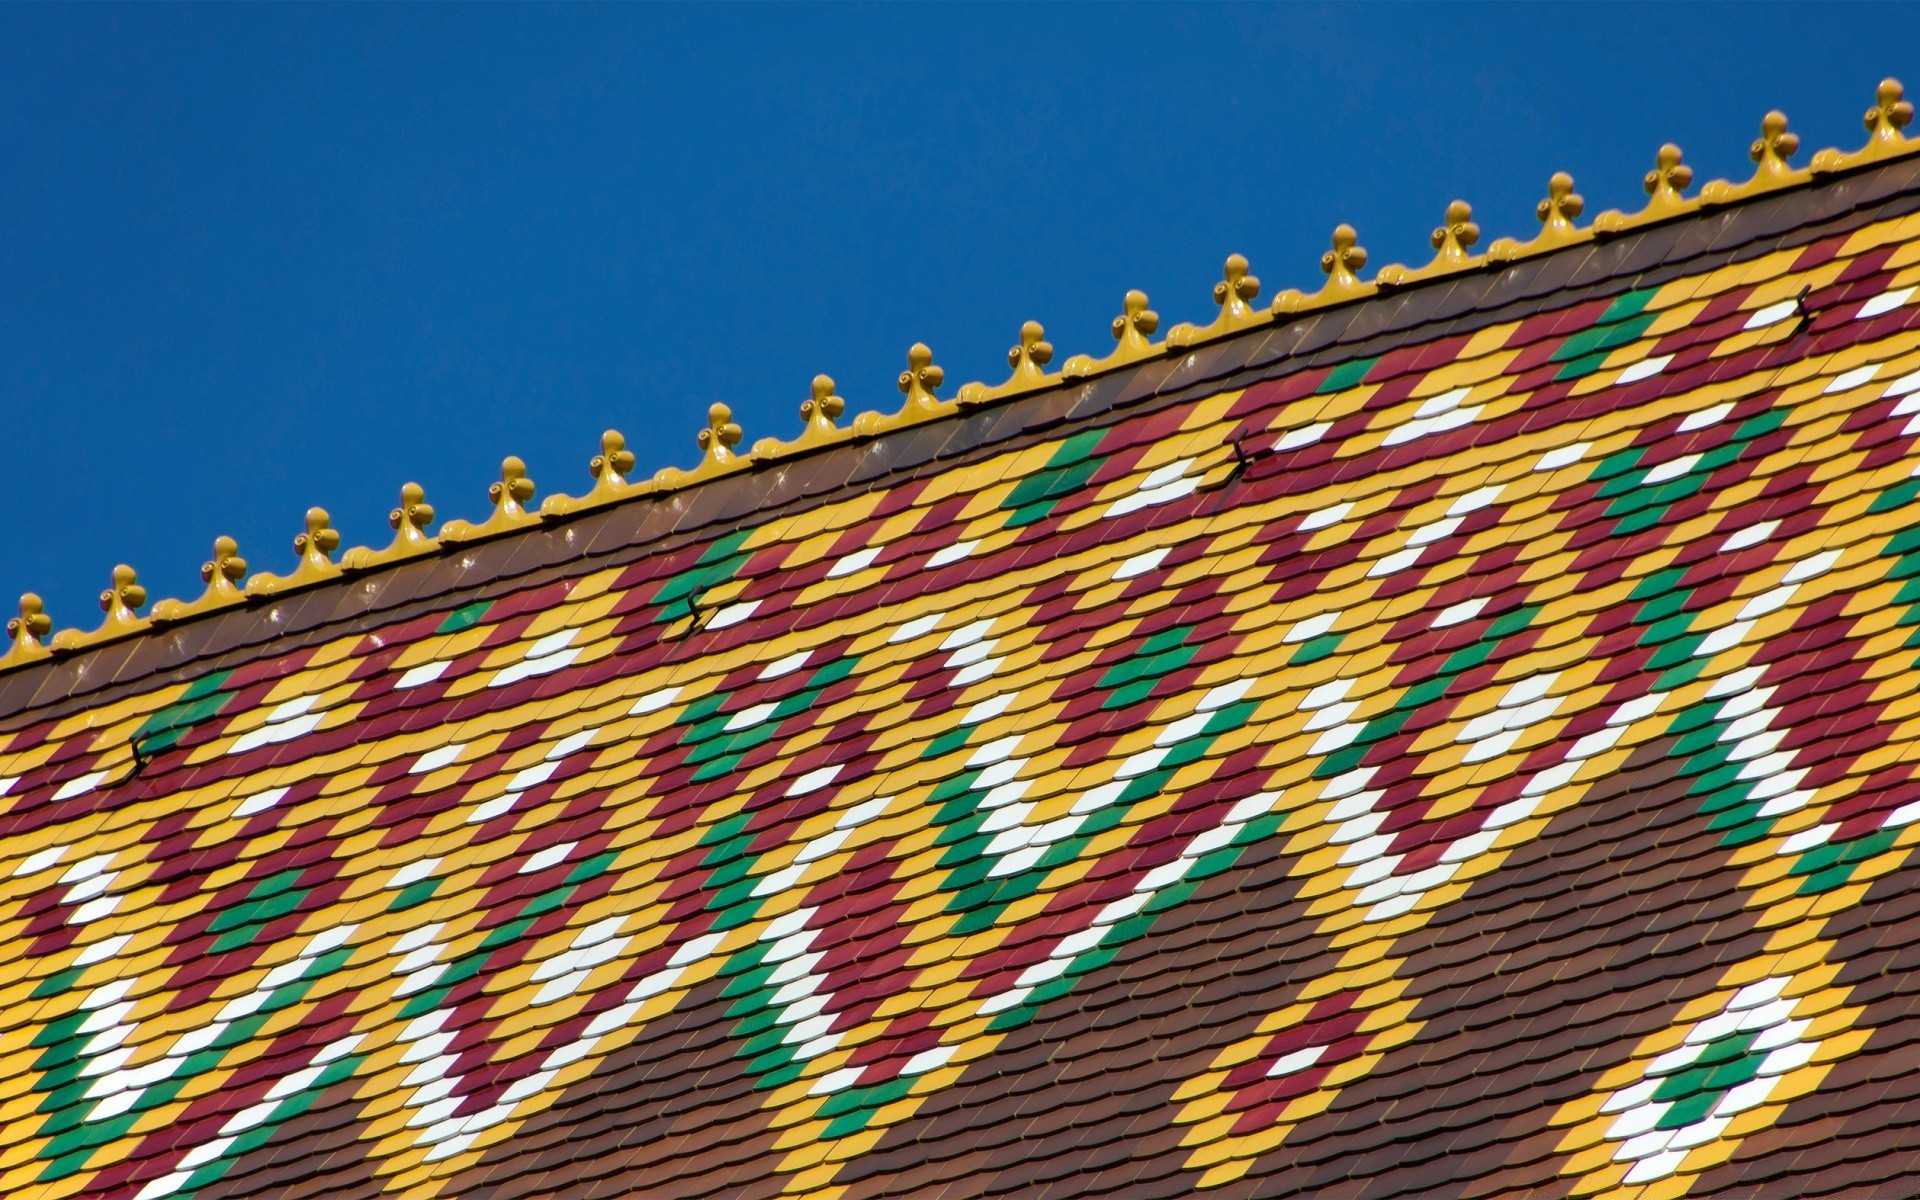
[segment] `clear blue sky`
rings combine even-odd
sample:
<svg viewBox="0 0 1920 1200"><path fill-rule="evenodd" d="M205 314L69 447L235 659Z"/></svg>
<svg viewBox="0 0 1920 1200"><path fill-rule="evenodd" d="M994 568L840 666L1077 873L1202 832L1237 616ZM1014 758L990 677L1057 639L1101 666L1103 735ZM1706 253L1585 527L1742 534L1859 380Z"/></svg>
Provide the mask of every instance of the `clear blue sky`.
<svg viewBox="0 0 1920 1200"><path fill-rule="evenodd" d="M37 589L61 626L95 624L94 599L117 560L135 564L154 595L198 595L197 569L217 533L235 534L255 569L287 570L304 508L325 505L349 542L385 543L384 517L401 482L418 479L443 516L480 517L501 455L522 454L543 492L584 490L601 428L624 429L646 470L698 459L693 437L708 402L732 403L749 437L793 435L811 376L832 373L853 410L897 406L893 380L912 341L929 342L950 381L998 380L1022 319L1042 319L1060 353L1101 352L1125 289L1146 288L1165 323L1210 316L1209 289L1227 252L1247 253L1267 288L1312 287L1331 226L1355 223L1376 264L1426 261L1426 234L1455 195L1471 200L1487 236L1527 234L1548 174L1571 169L1592 211L1639 205L1639 181L1662 140L1679 141L1702 176L1746 177L1745 149L1766 108L1783 107L1809 147L1860 142L1859 118L1883 74L1920 82L1915 6L970 7L12 6L0 7L0 426L12 505L0 529L0 602Z"/></svg>

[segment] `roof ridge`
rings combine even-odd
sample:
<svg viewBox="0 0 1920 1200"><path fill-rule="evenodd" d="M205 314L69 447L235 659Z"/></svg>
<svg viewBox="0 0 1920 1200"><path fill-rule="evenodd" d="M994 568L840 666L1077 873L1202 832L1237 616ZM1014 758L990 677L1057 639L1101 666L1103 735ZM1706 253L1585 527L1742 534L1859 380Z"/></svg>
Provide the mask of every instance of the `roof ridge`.
<svg viewBox="0 0 1920 1200"><path fill-rule="evenodd" d="M559 522L629 500L666 494L842 445L958 416L1004 400L1186 354L1197 346L1294 320L1311 312L1354 304L1594 242L1828 180L1920 152L1920 138L1905 137L1914 112L1898 80L1886 78L1862 121L1868 140L1858 150L1820 149L1803 168L1789 165L1800 145L1783 112L1770 110L1749 150L1755 174L1744 182L1709 180L1693 198L1683 194L1694 176L1677 145L1665 143L1642 183L1649 201L1635 214L1609 210L1580 227L1584 204L1569 173L1556 172L1535 211L1542 227L1529 241L1501 237L1475 255L1481 232L1466 201L1453 200L1430 238L1436 256L1423 267L1387 264L1368 281L1359 277L1369 258L1351 225L1338 225L1319 267L1327 279L1315 293L1284 289L1268 305L1255 307L1261 284L1242 255L1229 255L1212 293L1219 312L1208 325L1177 324L1156 344L1159 321L1144 291L1130 290L1111 326L1117 346L1102 359L1079 353L1048 374L1054 352L1039 321L1026 321L1008 355L1011 375L999 385L968 382L948 401L936 396L945 375L924 343L912 346L898 384L904 403L894 413L862 412L845 426L836 423L846 407L829 375L817 375L800 409L803 431L791 440L760 438L745 455L734 450L745 435L726 404L713 404L697 439L704 456L693 468L663 467L647 480L631 480L635 459L618 430L607 430L588 468L595 485L583 496L556 494L529 510L535 489L520 458L508 455L487 494L494 509L484 521L451 520L431 534L435 512L418 483L406 483L388 520L396 536L386 548L353 547L333 562L340 540L324 508L310 508L294 545L299 564L288 575L252 574L232 538L221 536L200 573L208 589L195 601L161 600L142 618L147 593L132 566L117 564L99 602L106 618L94 630L54 629L38 594L21 596L18 616L8 621L0 673L114 642L211 613Z"/></svg>

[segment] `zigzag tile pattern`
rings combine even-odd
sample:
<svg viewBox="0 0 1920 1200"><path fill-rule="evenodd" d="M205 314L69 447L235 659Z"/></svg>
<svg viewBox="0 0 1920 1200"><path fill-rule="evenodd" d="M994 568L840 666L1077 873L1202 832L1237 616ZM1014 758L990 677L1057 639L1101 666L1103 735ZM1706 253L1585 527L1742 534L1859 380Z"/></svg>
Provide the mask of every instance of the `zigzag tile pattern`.
<svg viewBox="0 0 1920 1200"><path fill-rule="evenodd" d="M1920 1157L1911 1063L1920 748L1920 188L1756 246L1714 247L1710 214L1647 235L1659 253L1609 287L1412 327L1379 353L1313 356L979 449L954 465L727 521L575 571L459 583L409 614L22 707L0 731L0 1194L33 1197L1084 1196L1634 1196L1844 1192L1870 1159L1877 1185L1910 1188Z"/></svg>

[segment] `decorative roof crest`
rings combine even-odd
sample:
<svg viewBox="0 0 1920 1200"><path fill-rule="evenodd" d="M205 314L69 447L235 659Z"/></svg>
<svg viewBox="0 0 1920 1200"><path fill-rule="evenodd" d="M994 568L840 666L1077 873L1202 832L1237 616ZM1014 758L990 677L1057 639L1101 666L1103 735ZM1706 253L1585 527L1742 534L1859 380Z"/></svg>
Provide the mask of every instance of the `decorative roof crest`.
<svg viewBox="0 0 1920 1200"><path fill-rule="evenodd" d="M1310 296L1304 296L1295 289L1286 289L1275 297L1270 310L1277 315L1298 312L1302 307L1330 305L1375 294L1377 289L1373 283L1360 281L1357 273L1364 268L1368 258L1367 251L1358 244L1357 233L1352 226L1342 223L1333 230L1331 249L1321 256L1320 269L1328 278L1319 291Z"/></svg>
<svg viewBox="0 0 1920 1200"><path fill-rule="evenodd" d="M52 651L61 652L79 649L109 641L149 628L150 621L137 615L137 610L147 602L146 589L138 583L137 574L131 566L120 564L113 568L111 586L100 594L99 603L105 617L101 625L91 631L72 629L64 630L54 636L50 644Z"/></svg>
<svg viewBox="0 0 1920 1200"><path fill-rule="evenodd" d="M908 350L908 370L901 373L897 381L898 390L906 397L904 409L931 414L942 409L945 403L933 393L944 383L944 369L934 364L932 350L923 343L916 343Z"/></svg>
<svg viewBox="0 0 1920 1200"><path fill-rule="evenodd" d="M535 483L527 476L524 460L510 455L501 462L501 480L489 486L488 497L495 509L486 521L477 525L461 520L448 521L442 527L440 537L443 542L472 541L538 523L539 518L525 508L536 493Z"/></svg>
<svg viewBox="0 0 1920 1200"><path fill-rule="evenodd" d="M1657 153L1655 169L1647 173L1643 180L1643 189L1649 196L1649 208L1661 208L1676 212L1688 203L1682 193L1692 182L1693 170L1683 162L1683 152L1677 144L1665 143Z"/></svg>
<svg viewBox="0 0 1920 1200"><path fill-rule="evenodd" d="M1643 189L1649 197L1648 203L1636 214L1627 214L1617 210L1607 210L1596 217L1593 226L1596 233L1611 235L1635 227L1693 211L1699 207L1699 200L1686 198L1682 193L1691 184L1694 172L1684 162L1681 147L1667 142L1657 151L1655 167L1643 177Z"/></svg>
<svg viewBox="0 0 1920 1200"><path fill-rule="evenodd" d="M1123 301L1123 313L1113 319L1110 326L1112 335L1118 344L1106 357L1096 360L1085 354L1070 357L1063 366L1062 375L1069 378L1083 377L1151 356L1157 349L1149 339L1159 328L1160 316L1149 308L1149 296L1143 291L1134 289L1127 292Z"/></svg>
<svg viewBox="0 0 1920 1200"><path fill-rule="evenodd" d="M1556 173L1536 211L1542 228L1529 242L1501 237L1479 258L1472 254L1481 233L1466 202L1455 200L1431 238L1436 257L1417 270L1396 264L1381 269L1372 283L1359 279L1367 257L1351 227L1340 226L1320 265L1328 280L1316 294L1285 290L1266 311L1252 307L1261 287L1241 255L1230 255L1213 293L1219 313L1206 325L1177 324L1159 346L1150 341L1160 324L1143 291L1127 292L1123 313L1111 323L1117 346L1100 360L1084 354L1069 357L1058 376L1045 373L1054 352L1038 322L1026 322L1008 360L1013 373L1003 385L968 384L955 402L936 396L945 376L925 344L914 345L898 383L906 401L896 414L863 413L847 427L835 423L846 407L826 375L815 378L812 397L801 406L803 432L791 442L765 438L753 446L752 461L765 461L859 436L873 436L947 414L959 408L1128 365L1266 322L1270 316L1349 300L1456 271L1551 251L1598 234L1607 235L1805 182L1813 177L1913 153L1920 142L1905 135L1915 113L1897 79L1883 79L1863 120L1868 140L1858 151L1821 150L1806 169L1790 165L1801 144L1780 111L1768 112L1749 152L1756 170L1747 182L1710 181L1693 200L1683 194L1694 178L1677 145L1663 145L1643 183L1650 200L1638 213L1603 212L1587 230L1575 224L1584 206L1569 174ZM450 522L439 539L428 532L435 515L418 484L407 483L388 521L396 535L387 549L354 548L336 565L331 556L341 542L324 509L308 509L305 532L294 540L299 565L286 577L262 572L241 584L246 567L231 539L217 540L213 560L202 566L207 589L197 601L160 601L152 620L171 622L252 596L268 596L433 552L445 541L469 540L538 523L527 507L535 493L521 460L509 457L489 494L495 510L483 523ZM743 435L726 405L715 404L699 437L704 459L691 471L665 467L649 482L630 479L636 461L619 432L608 430L590 467L595 487L584 497L552 496L538 509L541 516L557 518L666 487L682 487L743 468L747 460L735 450ZM96 631L64 630L42 645L51 628L37 596L23 596L20 616L9 622L0 669L148 628L149 621L136 615L146 596L131 568L120 566L101 601L107 617Z"/></svg>
<svg viewBox="0 0 1920 1200"><path fill-rule="evenodd" d="M742 427L733 421L730 407L723 403L714 403L709 407L706 427L700 430L696 439L704 454L703 461L690 471L667 466L655 473L654 484L665 487L679 487L736 470L746 465L747 460L734 452L733 448L743 439Z"/></svg>
<svg viewBox="0 0 1920 1200"><path fill-rule="evenodd" d="M601 441L601 452L589 461L589 472L596 482L596 488L623 489L629 486L627 476L634 468L636 461L635 456L627 450L625 438L619 431L610 429L602 432Z"/></svg>
<svg viewBox="0 0 1920 1200"><path fill-rule="evenodd" d="M1390 264L1376 272L1376 283L1382 287L1393 287L1476 265L1478 259L1469 252L1482 236L1479 225L1472 220L1472 206L1464 200L1457 199L1449 203L1444 216L1444 223L1432 231L1429 239L1436 252L1434 259L1426 266L1418 269L1410 269L1400 264Z"/></svg>
<svg viewBox="0 0 1920 1200"><path fill-rule="evenodd" d="M806 433L821 437L843 433L834 423L845 410L845 401L836 394L835 380L824 374L817 374L811 382L809 399L801 403L800 414Z"/></svg>
<svg viewBox="0 0 1920 1200"><path fill-rule="evenodd" d="M229 536L219 536L213 546L213 557L202 565L200 576L207 585L205 592L198 600L190 602L168 599L156 602L152 610L152 620L156 623L177 621L209 611L240 603L246 598L242 587L248 570L246 560L239 556L237 542Z"/></svg>
<svg viewBox="0 0 1920 1200"><path fill-rule="evenodd" d="M635 467L635 457L626 447L626 440L619 431L610 429L601 434L601 452L590 460L588 469L595 485L585 496L575 497L559 494L550 495L540 506L539 512L542 517L560 517L583 510L609 504L652 488L651 482L632 483L628 477Z"/></svg>
<svg viewBox="0 0 1920 1200"><path fill-rule="evenodd" d="M1719 205L1767 191L1802 182L1810 177L1810 170L1792 168L1788 161L1800 148L1800 137L1788 130L1788 118L1782 111L1774 110L1767 113L1762 122L1761 135L1750 144L1749 157L1757 165L1754 175L1744 184L1734 184L1725 180L1712 181L1703 186L1699 197L1702 205Z"/></svg>
<svg viewBox="0 0 1920 1200"><path fill-rule="evenodd" d="M1914 117L1914 106L1904 99L1904 88L1897 79L1889 77L1881 81L1876 91L1876 103L1864 113L1863 124L1869 135L1867 143L1858 151L1847 153L1831 148L1820 151L1813 158L1810 169L1816 174L1867 164L1882 158L1907 152L1912 147L1903 131Z"/></svg>
<svg viewBox="0 0 1920 1200"><path fill-rule="evenodd" d="M330 555L340 544L340 533L330 527L330 516L326 510L317 506L308 508L304 520L305 530L293 539L293 548L299 560L294 572L284 576L263 572L252 577L245 585L248 595L268 596L337 578L342 572L340 567L331 560Z"/></svg>
<svg viewBox="0 0 1920 1200"><path fill-rule="evenodd" d="M803 426L801 436L785 442L772 438L764 438L753 444L752 455L756 461L766 461L780 456L842 441L851 436L851 432L836 425L835 420L845 412L845 401L836 394L836 383L830 376L819 374L812 379L810 397L800 405L799 411Z"/></svg>
<svg viewBox="0 0 1920 1200"><path fill-rule="evenodd" d="M1366 250L1358 245L1357 232L1352 226L1342 223L1332 233L1332 248L1323 254L1321 260L1321 272L1329 277L1323 290L1356 291L1365 287L1357 276L1357 272L1365 268L1368 257Z"/></svg>
<svg viewBox="0 0 1920 1200"><path fill-rule="evenodd" d="M1008 351L1007 358L1013 373L1007 381L995 387L976 382L964 385L957 394L956 403L965 406L975 405L1048 385L1057 377L1048 375L1043 368L1053 359L1054 348L1045 338L1045 328L1037 321L1029 320L1022 324L1019 343Z"/></svg>
<svg viewBox="0 0 1920 1200"><path fill-rule="evenodd" d="M953 402L940 400L934 393L944 383L944 369L933 363L933 352L924 343L915 343L908 352L908 369L899 375L896 386L907 398L898 413L888 415L872 412L861 412L852 425L852 433L862 436L870 436L915 424L923 420L956 410Z"/></svg>
<svg viewBox="0 0 1920 1200"><path fill-rule="evenodd" d="M8 646L6 653L0 655L0 670L48 657L51 653L43 643L52 630L52 620L45 614L42 598L28 591L19 598L19 616L8 620L6 627Z"/></svg>
<svg viewBox="0 0 1920 1200"><path fill-rule="evenodd" d="M433 507L425 502L424 489L416 483L410 482L402 486L399 505L389 513L388 524L396 531L392 543L384 550L356 547L346 552L341 562L344 569L363 570L427 554L438 548L440 542L426 531L436 516Z"/></svg>
<svg viewBox="0 0 1920 1200"><path fill-rule="evenodd" d="M1800 140L1797 134L1789 132L1787 115L1778 110L1772 110L1763 119L1761 137L1755 140L1750 147L1749 158L1757 164L1757 174L1783 179L1794 171L1787 160L1799 151Z"/></svg>
<svg viewBox="0 0 1920 1200"><path fill-rule="evenodd" d="M1508 261L1526 254L1536 253L1570 244L1591 236L1591 229L1582 230L1574 222L1584 210L1584 198L1574 191L1574 179L1568 172L1556 172L1549 180L1548 195L1536 204L1536 216L1543 228L1531 241L1521 243L1512 238L1497 239L1489 248L1487 258L1496 261Z"/></svg>
<svg viewBox="0 0 1920 1200"><path fill-rule="evenodd" d="M1183 348L1259 323L1266 315L1251 307L1251 303L1260 293L1260 280L1249 273L1249 261L1238 253L1229 256L1225 261L1222 280L1214 285L1212 297L1221 310L1214 321L1202 328L1186 323L1174 326L1167 336L1166 345L1171 348Z"/></svg>

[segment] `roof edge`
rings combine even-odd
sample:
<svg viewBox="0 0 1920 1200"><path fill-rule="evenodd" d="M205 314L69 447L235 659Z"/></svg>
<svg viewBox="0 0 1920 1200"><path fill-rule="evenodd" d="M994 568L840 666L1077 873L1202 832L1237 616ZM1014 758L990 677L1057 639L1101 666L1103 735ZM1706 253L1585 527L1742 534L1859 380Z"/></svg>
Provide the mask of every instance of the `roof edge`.
<svg viewBox="0 0 1920 1200"><path fill-rule="evenodd" d="M1171 376L1181 376L1181 391L1254 363L1255 349L1203 377L1190 368L1198 352L1266 332L1260 344L1293 341L1265 362L1301 355L1310 339L1278 339L1278 330L1314 326L1319 319L1479 277L1483 284L1579 246L1626 245L1647 232L1874 170L1920 153L1920 141L1902 133L1911 112L1894 80L1886 80L1867 119L1869 142L1859 151L1822 150L1805 169L1785 166L1799 145L1781 113L1769 113L1750 152L1757 170L1746 183L1708 182L1694 199L1679 194L1692 180L1676 146L1663 146L1645 182L1650 201L1638 214L1602 213L1584 228L1573 225L1583 206L1569 175L1556 174L1537 210L1543 228L1530 242L1497 239L1483 255L1469 253L1480 234L1464 201L1449 205L1446 224L1434 231L1435 261L1414 271L1394 263L1361 282L1366 256L1350 226L1340 226L1320 266L1328 279L1316 294L1285 290L1267 306L1252 308L1260 286L1238 254L1230 257L1213 297L1221 311L1208 326L1177 325L1158 343L1149 340L1159 324L1143 292L1131 292L1113 326L1117 347L1102 360L1078 354L1050 375L1051 349L1038 322L1027 322L1009 356L1013 376L998 386L968 383L949 401L934 396L944 377L925 345L914 346L899 383L905 402L894 414L862 413L845 428L834 423L845 409L830 378L818 375L801 410L804 432L792 441L761 439L745 455L733 451L743 434L725 405L715 404L699 437L703 460L692 469L662 468L650 480L630 481L633 459L618 431L608 431L589 468L596 485L584 496L556 495L530 510L533 489L520 459L509 456L489 494L494 512L483 522L450 521L432 535L434 513L417 484L406 484L389 519L396 537L384 550L356 547L332 561L339 539L323 509L308 510L305 530L293 540L299 563L288 575L248 575L232 538L219 538L201 572L208 589L195 601L161 600L142 618L145 594L132 568L120 564L100 602L106 617L96 629L53 631L38 596L28 592L7 628L8 650L0 659L0 680L12 685L22 668L69 666L77 677L98 676L85 660L116 643L161 638L178 647L220 640L178 636L223 614L257 612L291 598L352 583L371 600L389 591L378 577L421 561L498 559L498 570L458 572L469 587L515 576L504 545L555 533L571 546L581 519L648 499L682 516L694 509L739 507L694 501L717 491L708 485L791 467L802 460L896 439L890 436L991 413L1016 400L1071 394L1152 372L1160 377L1135 399L1164 393ZM0 716L34 707L38 688L6 686ZM1000 444L1022 432L1008 427L1000 438L971 440L970 450ZM919 465L909 456L882 454L892 471ZM674 519L654 539L663 544L689 523ZM175 659L176 668L203 657L204 651ZM369 603L364 610L391 612L393 605ZM1518 288L1515 300L1540 289Z"/></svg>

